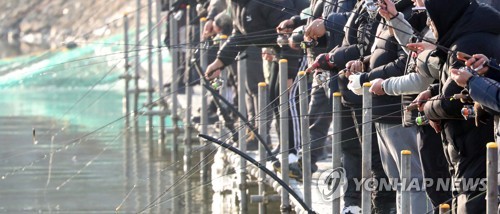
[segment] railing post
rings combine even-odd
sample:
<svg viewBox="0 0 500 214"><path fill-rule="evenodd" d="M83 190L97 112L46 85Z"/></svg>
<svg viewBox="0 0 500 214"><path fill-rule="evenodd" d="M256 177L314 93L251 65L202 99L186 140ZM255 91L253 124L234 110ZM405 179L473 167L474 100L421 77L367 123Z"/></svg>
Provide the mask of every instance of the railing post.
<svg viewBox="0 0 500 214"><path fill-rule="evenodd" d="M335 92L332 94L333 102L333 110L332 108L333 116L333 126L332 149L332 168L335 169L342 167L341 158L342 155L341 150L341 128L342 124L341 122L342 118L341 111L341 100L342 96L340 92ZM332 213L340 213L340 191L334 190L332 205Z"/></svg>
<svg viewBox="0 0 500 214"><path fill-rule="evenodd" d="M288 73L288 61L285 59L281 59L279 62L279 87L280 97L279 101L280 123L279 127L280 131L280 136L279 136L281 159L280 158L281 170L281 179L287 184L289 184L289 162L288 158L289 154L289 138L287 134L289 130L288 123L288 117L289 99L287 87ZM291 208L288 194L285 190L281 190L281 213L289 213Z"/></svg>
<svg viewBox="0 0 500 214"><path fill-rule="evenodd" d="M267 139L267 121L263 118L267 118L267 111L266 107L268 103L267 102L267 93L268 95L267 84L264 82L260 82L258 85L258 111L260 115L261 120L259 120L258 125L258 132L261 137L265 140ZM263 197L265 197L265 188L266 184L264 182L266 175L263 170L259 170L258 187L258 194ZM267 158L267 154L265 149L261 142L259 145L259 163L265 167ZM265 214L266 208L265 201L259 203L259 214ZM266 144L269 142L265 142Z"/></svg>
<svg viewBox="0 0 500 214"><path fill-rule="evenodd" d="M137 121L139 114L138 110L139 102L139 89L140 67L140 53L139 49L140 45L140 41L141 21L141 10L138 8L141 8L141 0L136 0L136 22L135 43L135 55L134 84L135 89L134 92L134 121Z"/></svg>
<svg viewBox="0 0 500 214"><path fill-rule="evenodd" d="M158 143L162 151L164 146L166 135L165 118L166 114L166 110L165 95L163 85L164 85L163 74L163 69L162 44L162 36L161 38L162 27L161 29L162 24L159 24L162 22L161 17L161 0L156 0L156 6L157 40L157 46L158 68L158 91L159 97L158 102L161 114L160 115L160 123L159 138Z"/></svg>
<svg viewBox="0 0 500 214"><path fill-rule="evenodd" d="M363 89L362 120L362 175L364 182L368 182L372 177L371 173L372 163L372 156L371 158L372 150L372 95L369 91L370 86L371 88L371 83L368 82L363 84ZM362 188L362 213L371 213L371 188Z"/></svg>
<svg viewBox="0 0 500 214"><path fill-rule="evenodd" d="M486 214L496 214L498 211L498 149L498 145L493 142L487 144L487 192L486 199L487 205Z"/></svg>
<svg viewBox="0 0 500 214"><path fill-rule="evenodd" d="M440 204L439 207L439 214L449 214L450 212L450 205L448 204Z"/></svg>
<svg viewBox="0 0 500 214"><path fill-rule="evenodd" d="M411 191L410 192L409 187L411 176L411 151L407 150L402 150L401 153L401 187L400 185L401 191L401 211L397 213L410 213L411 211L410 195Z"/></svg>
<svg viewBox="0 0 500 214"><path fill-rule="evenodd" d="M178 116L177 112L178 108L177 92L178 88L178 74L177 74L179 66L179 58L178 43L179 39L178 38L178 34L179 30L177 21L175 17L175 13L172 13L168 20L169 20L170 28L169 32L170 34L170 45L169 50L171 55L172 67L171 72L172 70L171 86L170 84L171 101L172 105L171 110L171 116L175 131L174 132L174 140L172 141L173 145L172 148L175 153L177 151L177 147L176 138L178 130ZM169 1L170 5L170 8L174 8L175 1Z"/></svg>
<svg viewBox="0 0 500 214"><path fill-rule="evenodd" d="M185 162L184 171L189 170L189 163L191 159L190 157L191 149L191 116L192 96L193 90L190 84L190 79L189 81L190 73L190 67L191 61L189 60L191 57L191 32L190 27L191 29L190 22L190 4L186 8L186 43L185 66L185 71L184 76L186 95L186 102L184 124L184 140L185 144L184 153L184 164Z"/></svg>
<svg viewBox="0 0 500 214"><path fill-rule="evenodd" d="M130 126L129 125L130 113L130 96L129 92L130 78L129 70L130 66L129 55L129 23L128 16L126 13L123 18L124 24L124 62L125 62L123 79L125 80L124 92L123 107L124 112L125 116L126 127Z"/></svg>
<svg viewBox="0 0 500 214"><path fill-rule="evenodd" d="M153 106L152 100L153 92L153 64L152 59L153 61L152 50L153 46L152 41L153 37L151 31L152 33L153 28L152 17L152 0L148 0L147 10L148 16L147 14L148 25L147 23L148 30L147 41L148 39L147 52L148 65L147 76L147 102L146 104L148 113L147 120L147 131L149 136L152 136L153 126L153 115L151 114Z"/></svg>
<svg viewBox="0 0 500 214"><path fill-rule="evenodd" d="M201 101L200 124L201 128L200 133L203 134L208 134L208 118L207 111L208 107L207 96L207 89L202 86L201 89ZM200 164L201 169L200 169L202 185L203 184L208 181L208 170L207 163L205 159L206 155L205 149L202 149L200 153L201 165ZM204 71L208 64L207 54L207 50L205 45L200 45L200 66ZM200 30L204 29L207 19L203 16L200 20ZM200 138L200 145L208 146L208 144ZM203 35L200 32L200 41L204 41ZM205 80L201 76L201 86ZM203 44L205 43L200 43Z"/></svg>
<svg viewBox="0 0 500 214"><path fill-rule="evenodd" d="M219 77L222 82L222 83L219 90L219 94L223 97L229 100L227 95L228 91L228 70L229 69L225 68L221 70L220 77ZM222 137L226 135L227 131L225 126L227 121L225 121L224 116L223 118L222 113L219 112L220 122L220 137ZM219 48L221 48L226 41L228 37L227 35L220 35L219 38ZM225 107L225 104L221 102L221 106L219 107ZM225 150L221 147L218 148L222 151ZM220 108L219 111L221 110Z"/></svg>
<svg viewBox="0 0 500 214"><path fill-rule="evenodd" d="M247 117L247 114L245 102L245 95L246 93L245 84L247 76L247 60L243 60L239 57L237 68L238 82L237 86L238 94L238 110L243 116ZM246 192L247 186L246 182L247 168L247 163L244 158L240 157L239 168L240 172L239 177L240 188L241 194L240 208L243 214L248 210L247 202L247 197ZM238 133L238 142L239 150L243 152L247 152L246 135L245 126L243 126L245 122L239 119L239 125L240 127Z"/></svg>
<svg viewBox="0 0 500 214"><path fill-rule="evenodd" d="M312 181L311 168L311 162L310 139L309 127L308 104L308 98L307 77L305 71L301 71L298 73L299 81L299 94L300 116L300 124L302 152L302 163L304 195L304 201L310 208L312 203L311 198L311 185Z"/></svg>

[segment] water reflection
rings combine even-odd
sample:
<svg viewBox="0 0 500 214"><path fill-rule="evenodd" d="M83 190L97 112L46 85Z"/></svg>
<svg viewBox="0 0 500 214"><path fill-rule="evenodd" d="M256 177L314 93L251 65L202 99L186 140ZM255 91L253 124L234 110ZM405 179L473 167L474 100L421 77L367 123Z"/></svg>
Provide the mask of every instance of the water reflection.
<svg viewBox="0 0 500 214"><path fill-rule="evenodd" d="M49 118L32 116L12 117L3 116L0 125L0 133L2 144L0 155L0 174L6 177L0 181L0 211L9 213L22 212L58 212L62 213L77 212L114 213L116 208L118 213L135 213L143 210L147 213L201 213L208 210L205 203L211 203L210 199L191 192L198 192L199 175L196 169L192 175L181 177L185 174L182 169L183 162L173 158L179 155L168 150L151 145L147 134L139 128L117 130L113 129L105 129L98 133L81 139L88 127L71 127L58 134L51 145L51 139L58 129L38 128L37 136L38 144L34 146L31 131L33 126L40 127L64 127L63 123ZM168 139L167 144L171 146L173 139ZM195 157L200 156L196 152Z"/></svg>
<svg viewBox="0 0 500 214"><path fill-rule="evenodd" d="M154 131L146 132L146 117L130 118L130 128L121 117L122 96L115 87L116 79L111 77L106 81L92 90L88 89L101 78L102 69L88 69L83 78L74 78L74 74L83 72L76 70L56 76L33 76L21 86L17 81L11 81L10 86L1 85L0 93L6 95L0 97L0 121L0 182L0 212L11 213L27 212L84 213L165 213L238 213L237 191L231 191L234 186L234 174L228 171L222 172L227 176L210 177L210 166L213 162L213 154L210 150L188 149L186 151L178 132L168 133L165 140L158 143L158 117L153 123L155 127ZM213 192L218 184L227 184L227 188ZM255 213L257 205L249 203L249 213ZM32 142L32 128L36 129L36 145ZM200 167L206 172L207 177L201 178ZM167 124L172 129L170 120Z"/></svg>

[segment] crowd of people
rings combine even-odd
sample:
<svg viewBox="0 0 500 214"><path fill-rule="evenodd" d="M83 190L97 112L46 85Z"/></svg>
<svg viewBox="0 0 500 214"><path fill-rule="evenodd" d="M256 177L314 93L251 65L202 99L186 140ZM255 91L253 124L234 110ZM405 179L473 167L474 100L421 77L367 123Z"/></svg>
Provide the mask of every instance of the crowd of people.
<svg viewBox="0 0 500 214"><path fill-rule="evenodd" d="M298 120L297 71L305 71L312 77L309 103L311 152L311 169L313 173L318 169L315 163L325 157L325 146L332 117L332 92L340 92L342 96L341 136L342 164L348 180L347 191L343 197L344 205L342 213L361 213L361 194L354 183L356 178L361 178L362 84L371 82L370 91L373 95L372 174L375 179L399 178L402 169L400 155L402 150L411 150L411 177L418 180L431 179L450 179L454 180L481 179L486 177L486 143L500 141L499 115L500 109L500 76L498 61L500 54L500 12L491 6L472 0L378 0L211 0L205 1L205 8L197 8L208 17L205 28L199 30L207 42L222 34L231 34L224 43L211 49L210 63L205 70L205 77L210 80L216 79L223 68L234 66L236 59L246 61L248 77L240 77L232 73L233 78L244 78L246 90L246 103L237 105L246 105L250 119L258 118L257 105L258 82L267 82L270 90L269 98L275 115L269 114L266 120L280 122L278 61L283 58L288 60L289 118L289 132L277 134L289 135L290 161L290 178L302 178L300 128ZM469 188L461 183L452 189L427 188L411 190L411 213L430 213L442 203L450 203L454 213L486 213L485 191ZM400 192L396 189L378 189L372 195L373 213L396 213L400 204ZM257 140L250 130L246 140L249 150L257 149ZM329 79L327 87L314 79L326 74ZM212 116L217 110L211 107ZM454 99L458 94L463 99ZM266 128L271 130L270 121Z"/></svg>

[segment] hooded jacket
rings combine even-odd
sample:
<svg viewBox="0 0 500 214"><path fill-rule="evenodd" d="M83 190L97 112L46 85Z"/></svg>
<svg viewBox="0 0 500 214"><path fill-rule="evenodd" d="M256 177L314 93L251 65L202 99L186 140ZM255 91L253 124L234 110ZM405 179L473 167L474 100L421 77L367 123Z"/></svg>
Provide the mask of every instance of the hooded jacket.
<svg viewBox="0 0 500 214"><path fill-rule="evenodd" d="M444 48L438 48L434 55L438 56L443 64L440 74L440 78L441 84L432 86L433 95L440 94L435 101L428 102L425 106L425 112L429 119L437 120L446 119L455 119L462 120L461 110L463 105L460 101L456 100L451 101L444 98L453 96L464 89L457 85L449 76L449 69L462 67L464 64L456 59L455 52L460 51L469 54L481 53L492 58L500 58L500 24L500 13L490 7L483 4L480 5L474 1L470 2L467 0L446 0L442 1L432 0L425 1L429 15L434 22L438 33L438 45ZM491 79L500 80L498 72L489 72L485 75ZM453 3L457 8L453 10L449 10L443 5L449 5ZM446 53L445 47L451 49Z"/></svg>
<svg viewBox="0 0 500 214"><path fill-rule="evenodd" d="M444 64L440 73L440 84L431 88L434 93L440 94L425 103L424 110L425 114L429 119L441 121L443 143L446 147L447 159L453 167L452 178L486 178L486 143L493 141L493 117L487 118L487 122L476 127L474 120L466 120L460 115L463 104L459 101L450 101L449 97L464 89L457 85L449 76L449 69L464 66L455 57L456 50L469 54L482 53L490 57L498 58L500 54L500 13L485 5L480 5L474 1L464 0L427 0L425 4L430 18L434 21L438 35L438 49L435 53ZM484 212L483 207L475 207L470 213L477 213ZM457 193L462 193L467 191L459 188ZM488 75L492 75L496 72L488 72ZM449 6L453 5L452 11Z"/></svg>

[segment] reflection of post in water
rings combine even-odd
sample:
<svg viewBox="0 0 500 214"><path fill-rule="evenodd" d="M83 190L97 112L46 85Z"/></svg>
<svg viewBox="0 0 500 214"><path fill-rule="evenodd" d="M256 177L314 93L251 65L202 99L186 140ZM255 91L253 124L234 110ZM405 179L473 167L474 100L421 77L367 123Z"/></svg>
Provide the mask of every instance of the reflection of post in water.
<svg viewBox="0 0 500 214"><path fill-rule="evenodd" d="M184 197L185 202L184 200L185 209L184 210L186 214L190 214L193 213L191 208L192 206L192 194L191 192L192 186L191 182L192 183L191 179L184 181L185 185L184 184L185 188L186 189L182 192L185 192Z"/></svg>
<svg viewBox="0 0 500 214"><path fill-rule="evenodd" d="M153 145L144 149L147 151L147 162L144 163L147 165L147 177L144 179L147 183L147 191L148 205L152 202L154 203L153 207L150 212L153 213L161 213L161 199L158 199L162 193L163 189L161 185L161 167L162 153L155 152L155 150L161 151L162 150L159 145L155 146L153 138L149 138L149 134L147 140L149 145Z"/></svg>
<svg viewBox="0 0 500 214"><path fill-rule="evenodd" d="M208 214L210 209L209 200L209 194L211 193L210 189L210 185L205 185L205 183L203 181L199 184L201 185L200 192L203 204L201 208L201 214Z"/></svg>
<svg viewBox="0 0 500 214"><path fill-rule="evenodd" d="M172 137L172 149L170 155L171 153L171 159L172 163L176 163L174 162L178 161L178 149L177 142L178 134L177 132L173 132Z"/></svg>
<svg viewBox="0 0 500 214"><path fill-rule="evenodd" d="M126 210L126 211L139 209L138 205L140 204L134 199L137 199L137 193L135 189L137 182L137 176L136 178L137 172L136 163L135 144L133 140L132 142L131 136L132 134L128 128L129 127L125 127L123 133L123 137L125 145L124 146L124 174L125 178L124 189L124 198L122 202L118 206L116 209L117 212Z"/></svg>
<svg viewBox="0 0 500 214"><path fill-rule="evenodd" d="M130 177L126 177L131 179L131 183L133 187L130 188L137 188L139 180L139 153L140 149L139 142L139 126L137 125L138 121L134 119L135 125L133 129L133 135L134 137L132 142L130 142L131 160L130 160L132 168ZM140 200L140 194L138 190L134 189L133 192L133 210L139 210L141 205Z"/></svg>
<svg viewBox="0 0 500 214"><path fill-rule="evenodd" d="M178 213L179 211L179 197L175 197L179 194L178 189L175 185L172 190L172 195L168 197L173 199L170 201L172 201L171 212L169 213ZM175 183L179 177L177 173L177 169L176 171L175 168L171 171L171 185L175 184Z"/></svg>
<svg viewBox="0 0 500 214"><path fill-rule="evenodd" d="M158 188L153 185L155 184L155 180L153 177L154 172L153 171L154 164L153 149L153 139L151 134L151 130L147 134L146 141L148 146L143 146L142 149L143 149L144 161L142 165L143 166L145 165L146 172L142 175L147 175L142 178L145 182L146 190L146 204L149 205L156 199L156 195L153 194L153 189L157 189Z"/></svg>

